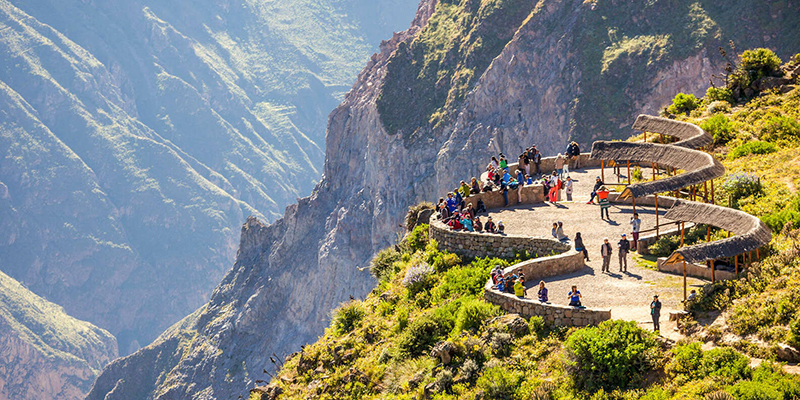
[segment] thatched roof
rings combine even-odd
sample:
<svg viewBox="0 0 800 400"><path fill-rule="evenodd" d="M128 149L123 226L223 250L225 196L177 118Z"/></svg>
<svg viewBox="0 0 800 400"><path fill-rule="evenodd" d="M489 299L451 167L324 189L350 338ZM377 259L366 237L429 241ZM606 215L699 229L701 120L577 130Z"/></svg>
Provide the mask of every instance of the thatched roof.
<svg viewBox="0 0 800 400"><path fill-rule="evenodd" d="M648 132L658 133L678 138L678 142L671 144L675 146L685 147L694 149L709 145L713 143L713 137L698 126L690 123L672 120L666 118L644 115L639 115L633 125L633 129Z"/></svg>
<svg viewBox="0 0 800 400"><path fill-rule="evenodd" d="M731 232L736 236L725 239L682 248L674 252L668 259L668 263L684 261L691 263L697 263L734 256L755 250L769 243L772 237L771 230L758 218L739 210L708 204L682 200L677 200L669 211L665 214L665 218L680 221L685 221L715 226Z"/></svg>
<svg viewBox="0 0 800 400"><path fill-rule="evenodd" d="M710 155L704 152L674 145L668 145L645 143L618 142L598 141L593 144L591 159L643 161L650 163L655 163L685 170L685 173L654 181L630 185L621 193L620 198L624 199L632 197L637 198L659 193L674 191L722 176L726 169L715 159Z"/></svg>

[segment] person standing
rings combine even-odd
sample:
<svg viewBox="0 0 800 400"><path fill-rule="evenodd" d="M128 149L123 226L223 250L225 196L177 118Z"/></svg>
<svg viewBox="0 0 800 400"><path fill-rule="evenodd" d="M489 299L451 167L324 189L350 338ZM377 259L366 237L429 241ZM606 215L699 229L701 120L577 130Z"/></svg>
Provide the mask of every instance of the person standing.
<svg viewBox="0 0 800 400"><path fill-rule="evenodd" d="M535 169L534 175L536 175L540 174L541 153L536 148L536 147L535 143L532 147L532 153L533 151L532 159Z"/></svg>
<svg viewBox="0 0 800 400"><path fill-rule="evenodd" d="M619 267L619 272L627 272L627 256L630 248L630 244L625 234L623 233L619 242L618 243Z"/></svg>
<svg viewBox="0 0 800 400"><path fill-rule="evenodd" d="M631 247L633 251L637 251L641 221L639 218L638 213L635 212L630 220L630 223L632 227L632 232L633 242Z"/></svg>
<svg viewBox="0 0 800 400"><path fill-rule="evenodd" d="M581 307L582 305L581 301L582 297L581 293L577 290L577 286L573 285L570 292L568 293L569 305L575 307Z"/></svg>
<svg viewBox="0 0 800 400"><path fill-rule="evenodd" d="M601 272L609 272L610 261L613 250L608 238L606 237L602 246L601 247L601 255L603 259L602 270Z"/></svg>
<svg viewBox="0 0 800 400"><path fill-rule="evenodd" d="M610 207L610 201L608 200L608 196L610 192L604 185L597 193L597 196L599 200L601 215L601 219L605 219L602 217L605 211L605 217L610 221L609 209Z"/></svg>
<svg viewBox="0 0 800 400"><path fill-rule="evenodd" d="M651 315L654 325L654 332L660 332L660 323L659 323L661 307L661 303L659 300L658 295L654 295L653 300L650 305L650 310Z"/></svg>
<svg viewBox="0 0 800 400"><path fill-rule="evenodd" d="M567 199L567 201L572 201L573 186L573 182L571 178L572 177L567 176L566 180L564 183L564 187Z"/></svg>
<svg viewBox="0 0 800 400"><path fill-rule="evenodd" d="M555 160L555 168L560 179L563 175L563 169L565 164L565 160L564 156L560 153L559 152Z"/></svg>

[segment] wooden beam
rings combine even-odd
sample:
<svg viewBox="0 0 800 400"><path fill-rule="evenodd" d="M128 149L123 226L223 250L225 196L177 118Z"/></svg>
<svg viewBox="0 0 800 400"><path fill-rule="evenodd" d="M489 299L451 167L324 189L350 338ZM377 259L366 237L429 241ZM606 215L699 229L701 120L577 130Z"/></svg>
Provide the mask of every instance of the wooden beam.
<svg viewBox="0 0 800 400"><path fill-rule="evenodd" d="M629 185L632 184L632 180L630 166L630 160L627 160L627 171L628 183Z"/></svg>
<svg viewBox="0 0 800 400"><path fill-rule="evenodd" d="M659 234L659 212L658 197L658 193L654 194L655 208L656 228L655 226L656 232L656 239L658 239L660 235Z"/></svg>
<svg viewBox="0 0 800 400"><path fill-rule="evenodd" d="M683 264L683 285L684 305L687 300L687 273L686 262L684 259Z"/></svg>
<svg viewBox="0 0 800 400"><path fill-rule="evenodd" d="M605 181L604 174L605 162L604 160L601 160L601 179L604 183Z"/></svg>

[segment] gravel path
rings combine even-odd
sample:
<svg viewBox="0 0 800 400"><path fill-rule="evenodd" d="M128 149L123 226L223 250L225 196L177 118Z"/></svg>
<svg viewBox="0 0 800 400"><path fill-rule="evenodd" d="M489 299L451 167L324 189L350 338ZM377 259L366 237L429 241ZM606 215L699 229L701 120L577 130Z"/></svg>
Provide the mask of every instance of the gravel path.
<svg viewBox="0 0 800 400"><path fill-rule="evenodd" d="M564 231L572 240L577 232L581 233L591 260L580 272L547 279L551 302L558 304L568 304L567 295L572 285L577 285L582 294L584 306L595 308L611 308L613 319L633 320L652 329L652 323L649 313L649 305L653 295L657 293L662 303L661 324L663 333L671 332L675 324L667 325L669 311L682 309L681 301L683 297L681 276L662 273L645 267L634 260L639 258L629 253L627 272L620 272L616 247L622 233L627 233L629 241L631 228L629 222L632 215L631 206L613 204L610 210L610 220L601 220L599 204L586 204L597 176L601 174L599 169L581 170L570 173L575 183L574 202L561 202L554 204L527 205L489 211L495 221L503 221L508 234L522 234L532 236L550 237L552 222L563 221ZM602 260L600 249L604 237L608 237L614 251L611 262L611 273L601 273ZM655 224L655 208L636 206L642 222L641 230L652 229ZM536 298L537 282L529 282L530 287L525 297ZM702 286L706 281L689 277L688 282L689 288ZM617 182L608 168L605 175L609 182ZM659 213L662 217L666 210L660 209ZM661 219L662 224L668 220Z"/></svg>

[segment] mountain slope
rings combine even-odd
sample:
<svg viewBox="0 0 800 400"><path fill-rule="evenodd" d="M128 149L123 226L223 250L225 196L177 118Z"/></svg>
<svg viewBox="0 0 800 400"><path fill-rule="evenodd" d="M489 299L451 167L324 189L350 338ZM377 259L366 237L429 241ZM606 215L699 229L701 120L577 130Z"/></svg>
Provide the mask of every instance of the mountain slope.
<svg viewBox="0 0 800 400"><path fill-rule="evenodd" d="M45 393L47 398L70 399L81 398L89 389L96 375L108 362L117 357L116 341L111 334L86 322L75 319L64 313L63 309L37 296L0 271L0 372L0 399L28 399L41 398Z"/></svg>
<svg viewBox="0 0 800 400"><path fill-rule="evenodd" d="M413 1L286 1L268 2L28 1L0 1L0 185L0 261L3 270L79 318L89 320L115 333L125 354L153 340L158 333L208 300L208 294L232 262L236 248L235 230L249 214L270 221L281 215L284 207L310 191L321 175L326 114L335 106L376 43L413 14Z"/></svg>
<svg viewBox="0 0 800 400"><path fill-rule="evenodd" d="M193 329L198 334L185 346L191 356L169 367L171 378L160 398L188 396L207 390L216 395L239 395L242 388L266 376L259 371L272 368L269 353L288 354L320 335L329 320L330 310L350 296L363 297L375 283L364 268L377 250L393 245L407 207L453 188L460 179L478 175L488 157L502 151L512 155L534 142L548 155L561 150L582 113L575 111L581 94L597 89L597 77L581 75L582 62L599 69L603 60L586 58L584 52L605 50L587 47L581 38L598 31L583 22L615 13L627 16L618 22L620 28L647 32L650 14L673 13L685 20L694 2L651 2L659 7L642 11L640 2L541 1L533 9L513 8L515 15L497 19L507 2L498 0L437 2L424 0L410 30L387 41L364 69L353 88L329 118L324 176L311 196L288 208L284 217L268 227L251 219L245 226L234 268L221 282ZM636 104L615 109L614 117L631 123L634 114L662 108L677 91L704 92L711 72L721 71L725 61L714 56L718 44L732 32L749 40L739 46L762 46L764 34L784 29L783 43L796 43L800 35L793 30L794 20L753 13L755 29L724 18L716 22L721 30L697 38L699 46L688 52L672 54L605 95L616 101L635 95ZM414 67L415 62L441 63L444 79L433 84L454 87L445 80L474 74L466 89L435 113L440 119L423 121L420 127L409 126L394 133L386 129L378 103L394 68ZM128 369L115 362L99 378L88 398L101 399L129 374L136 375L149 361L137 352L125 360ZM392 106L412 108L428 99L415 97L412 79L421 75L404 71ZM487 65L468 61L478 47L473 32L505 40L481 56L492 60ZM468 21L471 25L453 30L439 10L458 21ZM623 137L622 128L615 132L599 130L585 134ZM648 65L645 57L624 58L632 66ZM418 38L433 38L428 47L413 44ZM114 391L112 398L125 398L125 391ZM397 64L400 57L419 57ZM156 345L146 350L152 353L161 349ZM520 21L511 29L506 21ZM587 114L582 121L598 120ZM234 371L223 377L222 371Z"/></svg>

